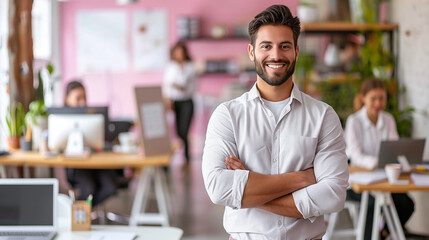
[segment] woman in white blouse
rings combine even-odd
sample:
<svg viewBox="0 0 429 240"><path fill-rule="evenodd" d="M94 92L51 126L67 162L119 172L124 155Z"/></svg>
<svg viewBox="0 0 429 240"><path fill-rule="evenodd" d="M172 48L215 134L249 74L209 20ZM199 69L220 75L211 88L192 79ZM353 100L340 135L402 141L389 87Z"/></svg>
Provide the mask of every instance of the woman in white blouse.
<svg viewBox="0 0 429 240"><path fill-rule="evenodd" d="M186 45L182 42L178 42L171 48L170 53L171 62L167 66L165 71L163 87L164 98L166 99L167 106L175 112L176 126L177 133L184 145L184 155L186 161L186 165L188 164L190 159L188 134L194 110L193 101L193 96L196 89L196 82L197 78L196 69L190 58Z"/></svg>
<svg viewBox="0 0 429 240"><path fill-rule="evenodd" d="M387 95L386 90L382 81L375 79L369 79L362 84L357 103L361 102L363 105L361 109L348 117L345 132L346 147L348 156L350 158L352 166L358 166L370 169L378 168L378 155L380 142L383 140L397 140L399 137L397 132L395 120L391 114L383 111L386 106L387 100ZM414 210L414 204L407 194L392 194L393 199L402 225L405 231L405 224L412 214ZM365 231L365 239L370 239L373 215L374 199L370 198ZM352 200L360 200L360 195L349 190L348 198Z"/></svg>

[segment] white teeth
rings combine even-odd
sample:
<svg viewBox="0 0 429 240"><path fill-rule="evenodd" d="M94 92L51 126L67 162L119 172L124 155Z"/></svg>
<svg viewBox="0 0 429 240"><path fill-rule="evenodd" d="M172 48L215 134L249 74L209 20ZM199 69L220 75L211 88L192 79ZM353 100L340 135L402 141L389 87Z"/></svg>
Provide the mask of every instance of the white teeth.
<svg viewBox="0 0 429 240"><path fill-rule="evenodd" d="M282 65L268 65L268 67L273 68L280 68L284 66Z"/></svg>

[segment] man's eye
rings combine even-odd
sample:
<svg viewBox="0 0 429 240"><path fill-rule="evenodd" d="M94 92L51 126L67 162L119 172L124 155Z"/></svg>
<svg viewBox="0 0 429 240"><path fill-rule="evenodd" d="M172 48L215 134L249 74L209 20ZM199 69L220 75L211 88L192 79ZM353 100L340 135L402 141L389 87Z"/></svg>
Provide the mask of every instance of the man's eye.
<svg viewBox="0 0 429 240"><path fill-rule="evenodd" d="M262 45L261 48L264 49L269 49L271 47L268 45Z"/></svg>
<svg viewBox="0 0 429 240"><path fill-rule="evenodd" d="M284 49L289 49L291 47L288 45L282 45L281 48Z"/></svg>

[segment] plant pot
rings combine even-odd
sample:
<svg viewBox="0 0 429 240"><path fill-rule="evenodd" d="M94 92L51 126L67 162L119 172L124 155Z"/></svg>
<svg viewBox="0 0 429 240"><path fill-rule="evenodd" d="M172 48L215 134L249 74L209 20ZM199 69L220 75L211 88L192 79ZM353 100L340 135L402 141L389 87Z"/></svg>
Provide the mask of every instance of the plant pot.
<svg viewBox="0 0 429 240"><path fill-rule="evenodd" d="M18 137L9 137L7 138L9 149L10 150L15 150L20 148L20 138Z"/></svg>
<svg viewBox="0 0 429 240"><path fill-rule="evenodd" d="M297 9L297 14L301 22L317 22L318 18L318 11L317 7L313 6L307 6L299 5Z"/></svg>
<svg viewBox="0 0 429 240"><path fill-rule="evenodd" d="M36 119L36 124L32 126L32 149L37 150L39 150L42 140L42 135L43 131L47 129L48 122L47 117L37 116Z"/></svg>
<svg viewBox="0 0 429 240"><path fill-rule="evenodd" d="M20 147L22 151L31 151L32 149L32 141L30 140L31 141L26 141L25 137L21 137L20 140Z"/></svg>

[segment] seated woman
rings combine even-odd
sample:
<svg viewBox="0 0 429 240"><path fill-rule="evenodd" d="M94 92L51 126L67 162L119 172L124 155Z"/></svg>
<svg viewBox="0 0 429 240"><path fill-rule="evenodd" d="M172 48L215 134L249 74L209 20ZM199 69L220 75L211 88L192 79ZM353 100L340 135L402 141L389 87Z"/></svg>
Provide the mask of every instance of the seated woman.
<svg viewBox="0 0 429 240"><path fill-rule="evenodd" d="M115 179L115 170L93 169L67 169L67 178L68 180L76 191L77 199L80 200L85 200L91 193L94 197L92 202L94 206L98 205L111 196L116 194L117 186ZM86 96L85 89L82 83L78 81L70 81L66 88L65 106L72 107L81 107L86 106Z"/></svg>
<svg viewBox="0 0 429 240"><path fill-rule="evenodd" d="M369 169L375 169L378 165L378 153L381 140L396 140L399 138L394 117L389 113L383 111L386 106L387 100L387 95L386 90L382 81L375 79L368 79L362 85L355 105L361 105L361 109L348 117L345 132L345 137L347 153L351 161L351 165L363 167ZM414 210L414 204L407 194L391 194L403 228L405 231L405 225L407 221L411 216ZM370 196L368 211L365 229L365 239L371 239L372 226L374 206L374 199ZM352 200L360 200L360 195L349 190L348 198ZM387 234L385 230L383 234Z"/></svg>

